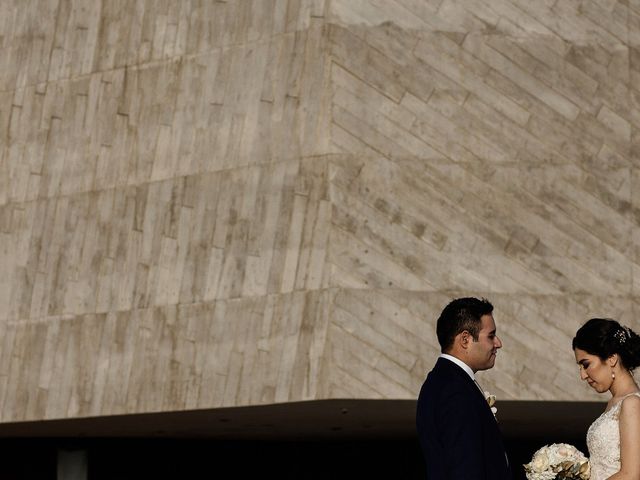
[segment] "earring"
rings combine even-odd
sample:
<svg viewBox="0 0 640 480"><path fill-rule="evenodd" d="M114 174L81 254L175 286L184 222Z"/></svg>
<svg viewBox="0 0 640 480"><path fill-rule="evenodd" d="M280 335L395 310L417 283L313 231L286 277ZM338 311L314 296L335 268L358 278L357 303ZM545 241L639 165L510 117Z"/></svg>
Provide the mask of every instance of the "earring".
<svg viewBox="0 0 640 480"><path fill-rule="evenodd" d="M612 376L612 380L615 380L616 376L615 378L615 374L613 371L611 375Z"/></svg>

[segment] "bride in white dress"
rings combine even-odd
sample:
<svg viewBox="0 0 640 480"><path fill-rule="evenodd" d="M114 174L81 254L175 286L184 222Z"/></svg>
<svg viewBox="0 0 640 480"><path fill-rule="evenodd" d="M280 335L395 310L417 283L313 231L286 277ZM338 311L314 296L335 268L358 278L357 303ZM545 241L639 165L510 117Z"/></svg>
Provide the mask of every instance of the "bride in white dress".
<svg viewBox="0 0 640 480"><path fill-rule="evenodd" d="M587 381L591 387L599 393L607 392L611 395L604 413L590 425L587 435L587 445L589 450L591 469L591 480L640 480L640 390L633 377L631 371L640 365L640 337L635 332L613 320L605 319L591 319L578 330L572 342L576 360L579 366L581 379Z"/></svg>

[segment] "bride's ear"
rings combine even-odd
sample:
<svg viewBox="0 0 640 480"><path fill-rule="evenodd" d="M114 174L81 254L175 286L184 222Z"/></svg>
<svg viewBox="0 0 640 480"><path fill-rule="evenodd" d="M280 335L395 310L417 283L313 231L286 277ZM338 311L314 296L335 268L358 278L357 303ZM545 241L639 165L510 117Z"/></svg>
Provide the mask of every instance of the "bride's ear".
<svg viewBox="0 0 640 480"><path fill-rule="evenodd" d="M619 358L618 354L612 354L607 360L608 365L613 368L614 367L617 365Z"/></svg>

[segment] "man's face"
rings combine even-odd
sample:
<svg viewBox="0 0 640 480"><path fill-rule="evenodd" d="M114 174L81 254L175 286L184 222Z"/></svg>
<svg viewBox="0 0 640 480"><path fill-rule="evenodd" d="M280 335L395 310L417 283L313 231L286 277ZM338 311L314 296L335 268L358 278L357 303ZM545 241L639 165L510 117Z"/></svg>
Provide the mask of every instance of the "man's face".
<svg viewBox="0 0 640 480"><path fill-rule="evenodd" d="M502 343L496 334L496 329L495 322L491 314L486 314L481 317L481 327L477 341L471 340L467 353L468 362L466 363L471 367L473 371L486 370L494 367L497 351L502 347Z"/></svg>

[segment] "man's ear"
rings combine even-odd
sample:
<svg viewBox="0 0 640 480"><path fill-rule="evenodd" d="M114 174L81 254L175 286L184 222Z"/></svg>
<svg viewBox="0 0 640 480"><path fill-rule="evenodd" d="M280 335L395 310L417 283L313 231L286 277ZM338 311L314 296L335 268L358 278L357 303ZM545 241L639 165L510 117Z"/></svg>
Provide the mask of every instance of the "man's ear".
<svg viewBox="0 0 640 480"><path fill-rule="evenodd" d="M456 336L456 340L457 340L461 348L465 349L465 351L468 347L471 340L471 336L469 332L466 330L464 330Z"/></svg>

